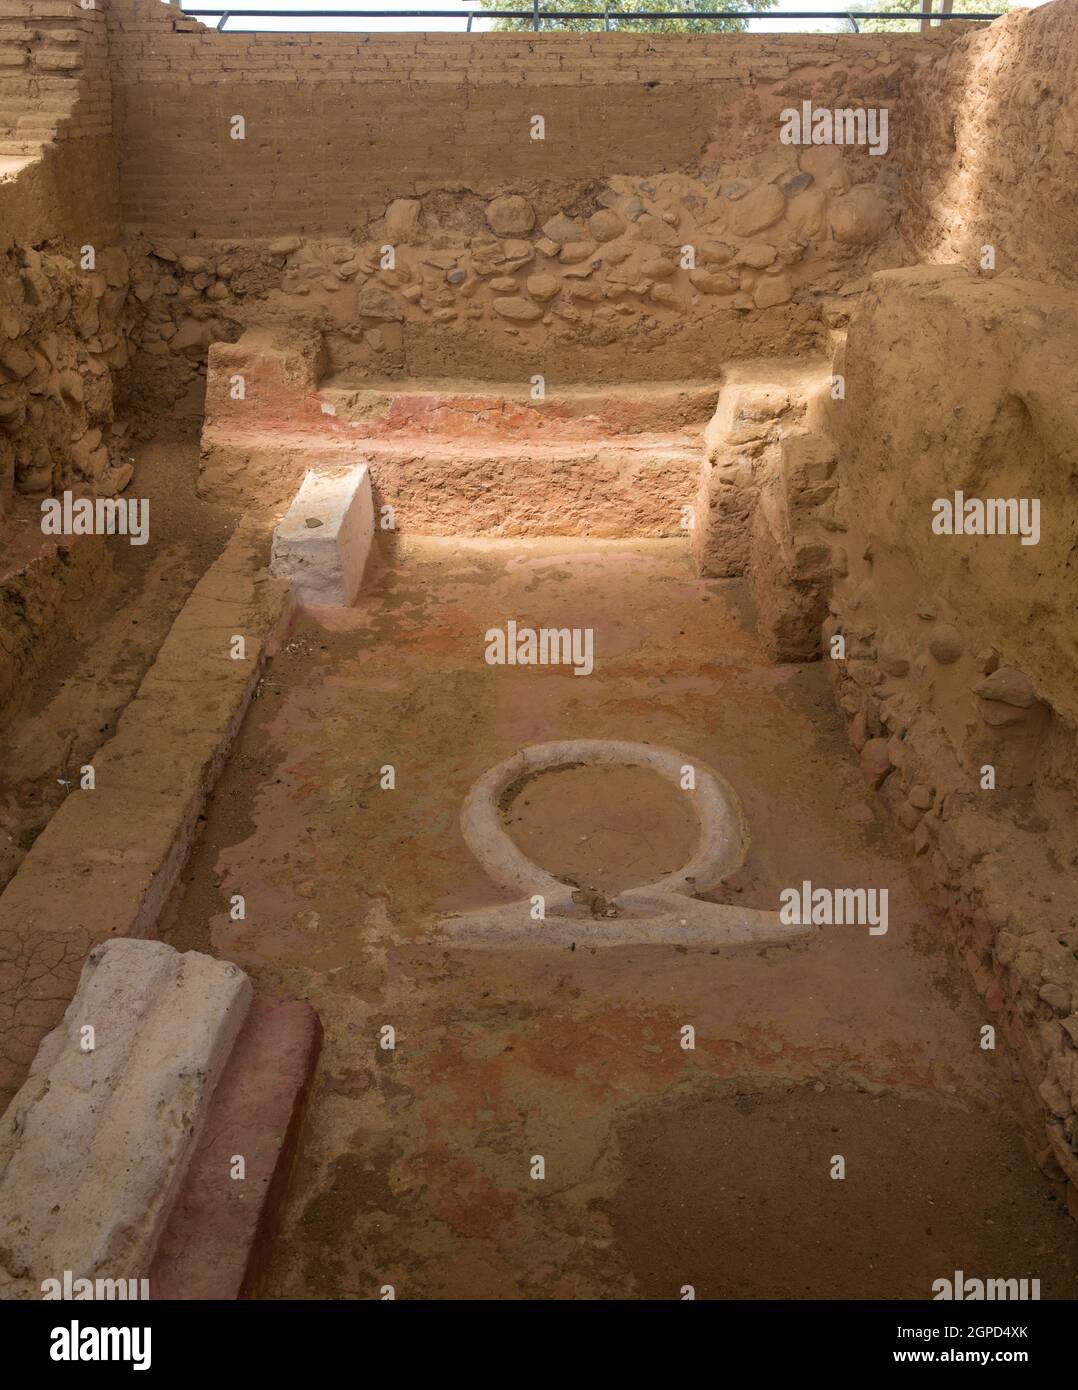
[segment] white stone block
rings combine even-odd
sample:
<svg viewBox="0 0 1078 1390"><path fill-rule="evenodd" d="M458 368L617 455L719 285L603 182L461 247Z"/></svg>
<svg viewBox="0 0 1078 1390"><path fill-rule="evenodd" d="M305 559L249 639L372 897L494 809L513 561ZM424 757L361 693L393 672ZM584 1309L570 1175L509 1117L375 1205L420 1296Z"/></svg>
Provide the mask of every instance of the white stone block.
<svg viewBox="0 0 1078 1390"><path fill-rule="evenodd" d="M116 938L93 949L86 961L77 992L60 1023L42 1042L27 1079L0 1121L0 1298L41 1298L41 1282L49 1278L124 1279L145 1278L176 1194L201 1133L208 1105L253 998L250 981L238 967L192 951L182 954L161 942Z"/></svg>
<svg viewBox="0 0 1078 1390"><path fill-rule="evenodd" d="M373 538L374 516L368 465L363 464L345 473L308 472L287 513L274 531L270 572L291 578L298 601L311 605L350 606L359 590Z"/></svg>

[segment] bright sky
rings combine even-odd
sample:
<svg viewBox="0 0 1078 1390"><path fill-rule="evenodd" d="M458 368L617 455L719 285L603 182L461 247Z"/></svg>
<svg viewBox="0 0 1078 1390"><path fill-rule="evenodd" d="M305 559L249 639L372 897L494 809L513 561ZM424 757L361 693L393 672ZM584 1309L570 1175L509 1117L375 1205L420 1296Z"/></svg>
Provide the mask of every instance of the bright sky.
<svg viewBox="0 0 1078 1390"><path fill-rule="evenodd" d="M244 21L240 16L228 20L228 29L371 31L436 30L463 32L466 26L466 18L422 19L340 19L262 18ZM272 10L365 9L437 9L466 11L480 8L478 0L317 0L236 0L237 9L254 8ZM750 22L750 29L769 33L837 29L846 27L834 21L776 20ZM776 11L825 11L844 8L841 0L779 0ZM196 12L201 7L219 9L228 8L228 0L183 0L183 8ZM499 9L530 9L530 0L498 0ZM579 0L578 9L601 9L602 0ZM1047 0L1011 0L1015 7L1033 7ZM877 0L873 7L883 12L890 8L886 0ZM472 27L476 30L489 27L489 21L476 20ZM983 11L990 14L996 7L990 0L985 0ZM639 9L649 9L648 0L639 0ZM722 9L721 0L714 0L713 9ZM203 18L204 23L216 24L216 18Z"/></svg>

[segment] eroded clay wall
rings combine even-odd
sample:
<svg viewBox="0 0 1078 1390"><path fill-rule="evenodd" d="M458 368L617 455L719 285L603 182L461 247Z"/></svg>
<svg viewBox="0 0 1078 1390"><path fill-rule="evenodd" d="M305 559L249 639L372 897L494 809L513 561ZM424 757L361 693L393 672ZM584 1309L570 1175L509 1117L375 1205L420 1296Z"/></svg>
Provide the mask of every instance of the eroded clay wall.
<svg viewBox="0 0 1078 1390"><path fill-rule="evenodd" d="M979 267L982 246L994 247L997 272L1027 276L1062 285L1078 286L1078 199L1075 195L1074 174L1078 151L1078 7L1073 0L1057 0L1032 10L1017 10L988 27L967 32L909 78L906 89L905 228L921 259Z"/></svg>
<svg viewBox="0 0 1078 1390"><path fill-rule="evenodd" d="M1029 1078L1045 1108L1050 1151L1042 1159L1048 1173L1070 1178L1072 1203L1078 1202L1078 925L1073 902L1078 831L1078 648L1073 561L1078 530L1078 399L1072 367L1078 334L1078 294L1027 279L996 277L952 266L891 271L874 278L853 319L838 370L845 378L845 397L829 411L838 457L831 532L832 588L824 654L866 775L889 804L937 900L957 927L965 958L990 1009L1006 1018Z"/></svg>
<svg viewBox="0 0 1078 1390"><path fill-rule="evenodd" d="M1078 2L1059 0L961 37L909 81L904 228L926 265L879 274L861 298L836 367L846 392L829 411L836 450L831 609L824 637L843 641L841 656L828 664L866 774L891 807L938 902L956 925L967 963L990 1009L1004 1016L1045 1112L1048 1145L1040 1160L1049 1176L1068 1179L1071 1210L1078 1211L1078 925L1073 902L1078 831L1078 636L1074 558L1078 534L1078 394L1073 367L1078 341L1078 205L1072 187L1078 124ZM995 250L995 268L981 261L985 245Z"/></svg>
<svg viewBox="0 0 1078 1390"><path fill-rule="evenodd" d="M921 872L927 898L953 928L991 1020L1003 1019L1045 1113L1046 1143L1038 1159L1078 1214L1078 924L1072 895L1078 861L1078 633L1074 560L1078 538L1078 386L1075 379L1078 309L1073 263L1078 214L1071 184L1078 117L1078 3L1062 1L963 36L907 79L902 227L927 264L881 271L851 297L852 314L829 370L798 402L774 366L754 363L749 387L728 376L710 444L697 556L705 574L749 574L763 637L780 660L822 654L866 777L886 803ZM818 601L829 606L819 647ZM995 247L996 266L981 264L984 245Z"/></svg>

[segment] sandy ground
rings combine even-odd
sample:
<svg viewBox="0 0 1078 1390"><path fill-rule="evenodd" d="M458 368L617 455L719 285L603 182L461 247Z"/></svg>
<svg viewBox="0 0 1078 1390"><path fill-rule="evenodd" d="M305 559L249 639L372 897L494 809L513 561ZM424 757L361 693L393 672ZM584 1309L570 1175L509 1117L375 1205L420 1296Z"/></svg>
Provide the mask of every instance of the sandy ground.
<svg viewBox="0 0 1078 1390"><path fill-rule="evenodd" d="M1078 1294L1075 1228L1034 1165L1022 1136L1036 1131L1005 1051L981 1052L982 1009L948 948L947 926L932 920L912 889L898 848L861 779L819 665L772 667L759 651L737 583L696 580L681 542L426 542L384 550L358 607L326 624L306 615L269 669L209 807L203 835L164 922L165 939L239 961L264 991L310 999L325 1023L326 1046L285 1218L262 1288L265 1296L378 1298L387 1284L405 1298L679 1298L687 1284L701 1297L930 1297L933 1280L954 1274L1039 1278L1046 1299ZM760 948L595 948L590 925L570 952L534 948L452 951L421 940L437 915L505 900L472 859L458 830L461 800L482 771L528 743L579 736L665 743L722 771L741 794L754 840L745 866L711 898L771 909L787 885L887 887L890 931L835 926L808 943ZM635 775L607 784L584 772L537 779L506 807L511 834L552 869L638 881L685 848L681 810ZM595 673L486 665L483 633L513 617L521 624L594 628ZM244 895L245 919L230 920L232 895ZM396 788L381 789L381 768L393 765Z"/></svg>
<svg viewBox="0 0 1078 1390"><path fill-rule="evenodd" d="M563 882L610 897L627 888L656 881L686 865L697 845L698 824L688 797L672 783L645 768L610 766L569 766L534 775L509 788L502 799L504 828L529 859Z"/></svg>

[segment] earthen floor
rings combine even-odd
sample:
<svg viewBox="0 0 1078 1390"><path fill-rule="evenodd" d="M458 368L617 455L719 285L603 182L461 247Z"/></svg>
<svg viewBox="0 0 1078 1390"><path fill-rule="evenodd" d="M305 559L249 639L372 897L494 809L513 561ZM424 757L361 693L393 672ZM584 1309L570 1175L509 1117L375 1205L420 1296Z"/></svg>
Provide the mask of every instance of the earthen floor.
<svg viewBox="0 0 1078 1390"><path fill-rule="evenodd" d="M327 1039L294 1182L262 1293L277 1297L418 1298L681 1298L687 1285L700 1297L931 1297L933 1281L954 1275L1039 1278L1044 1299L1078 1295L1075 1229L1027 1149L1025 1101L1006 1048L980 1050L983 1010L948 947L947 929L924 908L844 736L822 665L771 666L757 646L738 582L696 580L682 542L414 541L383 550L356 607L327 624L305 615L270 667L209 807L202 837L163 924L165 940L236 960L266 992L308 998L322 1017ZM889 932L833 926L806 944L712 950L654 947L595 949L602 922L584 926L575 949L446 949L421 942L437 916L507 900L472 859L459 832L460 803L477 776L524 745L556 738L611 738L667 744L720 770L741 794L753 839L746 865L711 898L776 909L781 888L802 884L888 888ZM628 778L618 795L541 793L522 824L531 852L576 865L589 836L615 876L634 866L633 834L650 839L640 861L646 874L683 855L683 827ZM484 633L513 619L522 625L594 628L595 671L486 665ZM244 920L229 917L234 894L245 898ZM395 789L379 785L386 764L395 768ZM845 1158L845 1179L831 1178L834 1156ZM695 1048L681 1047L684 1026L695 1029Z"/></svg>

